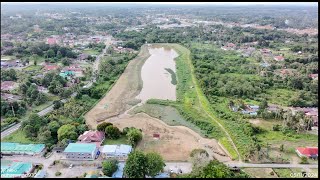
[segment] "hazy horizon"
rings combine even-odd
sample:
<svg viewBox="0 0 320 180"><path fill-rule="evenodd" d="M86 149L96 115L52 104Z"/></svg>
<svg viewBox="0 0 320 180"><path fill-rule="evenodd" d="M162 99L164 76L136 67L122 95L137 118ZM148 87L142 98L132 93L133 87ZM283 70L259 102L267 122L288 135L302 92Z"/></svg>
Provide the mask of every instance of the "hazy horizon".
<svg viewBox="0 0 320 180"><path fill-rule="evenodd" d="M13 4L17 5L22 4L26 5L27 4L31 5L34 4L112 4L117 5L115 4L120 4L125 5L123 4L137 5L141 4L158 5L244 5L242 6L251 5L284 5L305 6L318 6L318 2L2 2L1 4Z"/></svg>

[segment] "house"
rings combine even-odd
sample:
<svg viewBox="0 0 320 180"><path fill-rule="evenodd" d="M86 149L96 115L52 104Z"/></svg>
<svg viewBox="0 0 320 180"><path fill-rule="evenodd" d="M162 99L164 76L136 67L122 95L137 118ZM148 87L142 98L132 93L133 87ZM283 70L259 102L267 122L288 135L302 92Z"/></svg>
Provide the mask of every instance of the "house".
<svg viewBox="0 0 320 180"><path fill-rule="evenodd" d="M131 152L133 150L131 145L126 145L120 144L122 145L104 145L101 151L102 155L102 157L107 158L115 158L119 160L126 160L128 156Z"/></svg>
<svg viewBox="0 0 320 180"><path fill-rule="evenodd" d="M309 77L313 79L314 80L318 80L318 74L309 74Z"/></svg>
<svg viewBox="0 0 320 180"><path fill-rule="evenodd" d="M1 90L5 91L9 91L14 89L17 88L16 83L13 81L4 81L2 82L1 83Z"/></svg>
<svg viewBox="0 0 320 180"><path fill-rule="evenodd" d="M43 86L37 86L37 90L41 92L47 93L50 91L48 89Z"/></svg>
<svg viewBox="0 0 320 180"><path fill-rule="evenodd" d="M81 135L78 137L78 142L85 143L95 143L97 147L101 147L100 146L104 140L105 138L105 133L102 131L95 131L89 130L91 131L86 131Z"/></svg>
<svg viewBox="0 0 320 180"><path fill-rule="evenodd" d="M272 54L271 50L264 48L260 50L263 55L271 55Z"/></svg>
<svg viewBox="0 0 320 180"><path fill-rule="evenodd" d="M274 60L279 61L283 61L284 59L284 57L282 56L274 56Z"/></svg>
<svg viewBox="0 0 320 180"><path fill-rule="evenodd" d="M296 149L296 153L297 153L299 157L305 157L314 158L318 158L318 147L299 147L297 148Z"/></svg>
<svg viewBox="0 0 320 180"><path fill-rule="evenodd" d="M46 144L21 144L17 143L1 142L1 152L2 154L17 155L30 155L34 156L37 155L41 155L44 153L45 145Z"/></svg>
<svg viewBox="0 0 320 180"><path fill-rule="evenodd" d="M59 67L60 66L54 65L45 64L44 67L45 72L46 71L57 70Z"/></svg>
<svg viewBox="0 0 320 180"><path fill-rule="evenodd" d="M100 153L97 148L95 144L89 143L69 143L65 150L63 152L68 160L94 160L96 157Z"/></svg>
<svg viewBox="0 0 320 180"><path fill-rule="evenodd" d="M79 61L80 60L83 60L88 59L89 55L87 54L83 54L85 53L81 54L78 56Z"/></svg>
<svg viewBox="0 0 320 180"><path fill-rule="evenodd" d="M52 45L57 44L57 39L55 38L47 38L47 44Z"/></svg>
<svg viewBox="0 0 320 180"><path fill-rule="evenodd" d="M7 100L5 101L11 102L15 101L20 100L23 98L20 96L15 95L6 93L1 93L1 97L3 100Z"/></svg>
<svg viewBox="0 0 320 180"><path fill-rule="evenodd" d="M236 45L232 43L227 43L227 45L221 47L221 49L226 50L235 50L236 49Z"/></svg>
<svg viewBox="0 0 320 180"><path fill-rule="evenodd" d="M72 71L61 71L61 73L59 73L60 76L64 78L68 77L66 78L70 79L70 77L75 75L76 74Z"/></svg>

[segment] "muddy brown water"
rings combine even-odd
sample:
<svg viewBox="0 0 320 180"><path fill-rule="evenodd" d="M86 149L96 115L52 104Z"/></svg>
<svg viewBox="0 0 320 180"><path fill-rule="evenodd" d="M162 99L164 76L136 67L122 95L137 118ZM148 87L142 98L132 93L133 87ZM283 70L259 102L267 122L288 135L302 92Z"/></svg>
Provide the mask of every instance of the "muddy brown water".
<svg viewBox="0 0 320 180"><path fill-rule="evenodd" d="M165 68L168 68L176 72L176 67L174 59L178 57L178 53L177 53L172 49L165 48L161 47L162 48L149 47L149 52L151 55L146 61L142 67L141 72L141 77L143 82L143 86L139 95L135 98L141 99L143 103L150 99L176 100L176 85L171 84L171 76Z"/></svg>

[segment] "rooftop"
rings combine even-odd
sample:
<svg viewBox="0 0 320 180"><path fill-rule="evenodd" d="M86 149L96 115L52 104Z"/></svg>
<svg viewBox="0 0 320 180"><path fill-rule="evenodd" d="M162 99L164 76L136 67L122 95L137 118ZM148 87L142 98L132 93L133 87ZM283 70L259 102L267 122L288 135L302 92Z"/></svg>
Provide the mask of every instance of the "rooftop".
<svg viewBox="0 0 320 180"><path fill-rule="evenodd" d="M96 145L95 144L87 143L70 143L64 151L65 152L74 152L89 153L93 152L96 148Z"/></svg>
<svg viewBox="0 0 320 180"><path fill-rule="evenodd" d="M132 146L128 145L120 144L122 145L104 145L102 151L100 152L107 153L123 154L129 154L132 150Z"/></svg>
<svg viewBox="0 0 320 180"><path fill-rule="evenodd" d="M7 152L24 153L29 153L27 154L34 153L38 153L42 151L45 147L45 144L23 144L15 143L1 142L1 152Z"/></svg>
<svg viewBox="0 0 320 180"><path fill-rule="evenodd" d="M32 167L32 163L22 162L15 162L7 160L1 160L1 178L9 178L21 176L23 174L29 171Z"/></svg>

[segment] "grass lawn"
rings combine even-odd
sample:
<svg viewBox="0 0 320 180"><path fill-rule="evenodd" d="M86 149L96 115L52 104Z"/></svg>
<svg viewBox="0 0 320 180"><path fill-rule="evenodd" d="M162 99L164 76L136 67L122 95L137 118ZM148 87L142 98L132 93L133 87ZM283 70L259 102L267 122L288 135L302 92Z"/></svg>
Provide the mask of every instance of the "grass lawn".
<svg viewBox="0 0 320 180"><path fill-rule="evenodd" d="M119 138L114 140L112 139L105 138L104 143L103 141L103 145L117 145L124 144L128 144L127 137L124 135L123 135Z"/></svg>
<svg viewBox="0 0 320 180"><path fill-rule="evenodd" d="M97 55L101 54L97 51L93 49L86 49L82 51L84 52L83 53L91 55Z"/></svg>
<svg viewBox="0 0 320 180"><path fill-rule="evenodd" d="M40 71L42 68L42 66L38 65L31 65L25 68L23 68L23 70L28 71Z"/></svg>
<svg viewBox="0 0 320 180"><path fill-rule="evenodd" d="M1 55L1 60L6 59L11 60L17 58L14 56L5 56Z"/></svg>
<svg viewBox="0 0 320 180"><path fill-rule="evenodd" d="M1 142L8 142L23 143L38 143L27 138L25 133L20 129L7 136L2 139L1 138Z"/></svg>

